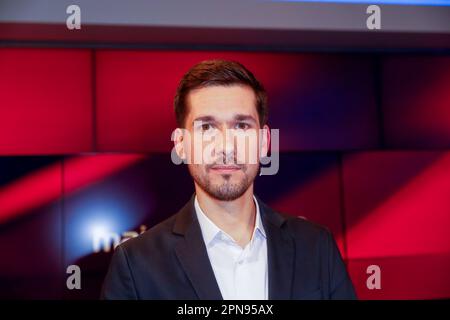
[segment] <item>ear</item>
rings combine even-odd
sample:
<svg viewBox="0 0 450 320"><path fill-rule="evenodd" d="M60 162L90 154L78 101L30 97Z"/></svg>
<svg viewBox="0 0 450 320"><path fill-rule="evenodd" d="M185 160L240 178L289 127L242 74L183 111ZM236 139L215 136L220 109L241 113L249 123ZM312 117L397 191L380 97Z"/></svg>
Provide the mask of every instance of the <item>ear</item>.
<svg viewBox="0 0 450 320"><path fill-rule="evenodd" d="M260 151L260 156L263 157L267 157L269 149L271 138L270 129L268 125L267 124L263 126L260 139L261 139L260 146L261 150Z"/></svg>
<svg viewBox="0 0 450 320"><path fill-rule="evenodd" d="M184 161L186 158L186 153L184 144L185 136L185 131L187 130L180 128L176 128L173 133L172 135L172 139L174 142L174 147L178 157Z"/></svg>

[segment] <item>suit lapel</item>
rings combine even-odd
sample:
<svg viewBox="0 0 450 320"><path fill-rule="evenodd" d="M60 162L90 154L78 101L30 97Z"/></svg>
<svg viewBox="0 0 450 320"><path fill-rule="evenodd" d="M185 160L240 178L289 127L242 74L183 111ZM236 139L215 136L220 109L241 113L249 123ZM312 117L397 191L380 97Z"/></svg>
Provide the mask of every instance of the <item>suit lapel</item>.
<svg viewBox="0 0 450 320"><path fill-rule="evenodd" d="M194 203L194 195L189 202L180 211L177 215L173 231L176 234L183 235L184 239L179 242L175 249L176 254L199 299L210 300L221 300L223 299L212 268L203 239L200 227L195 214ZM260 212L267 237L269 295L269 299L291 299L295 265L295 246L293 237L282 227L286 219L276 213L256 197L260 208Z"/></svg>
<svg viewBox="0 0 450 320"><path fill-rule="evenodd" d="M257 198L260 208L262 218L267 237L268 262L269 300L286 299L292 299L292 287L294 278L295 258L295 244L293 238L282 226L285 220L283 217L276 213Z"/></svg>
<svg viewBox="0 0 450 320"><path fill-rule="evenodd" d="M177 215L173 231L174 233L185 236L179 243L175 249L176 254L199 299L206 300L222 300L222 296L219 288L211 265L209 259L202 235L200 227L195 214L193 202L194 196Z"/></svg>

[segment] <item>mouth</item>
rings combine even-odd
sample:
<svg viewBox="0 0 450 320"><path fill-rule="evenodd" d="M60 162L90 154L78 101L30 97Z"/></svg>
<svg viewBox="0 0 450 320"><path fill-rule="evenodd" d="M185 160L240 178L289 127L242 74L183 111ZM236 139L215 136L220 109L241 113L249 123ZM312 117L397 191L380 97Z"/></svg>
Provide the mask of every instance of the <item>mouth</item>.
<svg viewBox="0 0 450 320"><path fill-rule="evenodd" d="M241 169L241 167L236 165L215 165L210 168L213 172L215 172L221 174L232 173L237 171Z"/></svg>

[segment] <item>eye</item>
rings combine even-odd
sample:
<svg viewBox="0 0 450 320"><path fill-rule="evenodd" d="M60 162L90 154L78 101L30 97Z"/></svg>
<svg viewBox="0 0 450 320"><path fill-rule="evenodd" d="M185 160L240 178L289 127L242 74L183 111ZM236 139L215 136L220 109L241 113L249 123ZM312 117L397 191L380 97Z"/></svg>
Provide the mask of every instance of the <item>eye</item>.
<svg viewBox="0 0 450 320"><path fill-rule="evenodd" d="M208 123L205 123L201 125L201 130L203 131L207 131L212 129L212 125Z"/></svg>
<svg viewBox="0 0 450 320"><path fill-rule="evenodd" d="M240 129L245 130L249 128L249 124L248 124L244 122L241 122L236 124L236 129Z"/></svg>

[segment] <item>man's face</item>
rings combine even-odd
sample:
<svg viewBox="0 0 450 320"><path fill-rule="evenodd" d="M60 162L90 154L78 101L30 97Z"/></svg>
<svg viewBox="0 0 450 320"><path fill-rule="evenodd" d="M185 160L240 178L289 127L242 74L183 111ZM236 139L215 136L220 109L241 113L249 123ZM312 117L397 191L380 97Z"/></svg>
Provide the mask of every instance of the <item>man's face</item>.
<svg viewBox="0 0 450 320"><path fill-rule="evenodd" d="M260 146L258 142L260 138L260 125L256 105L256 98L252 89L246 86L235 85L231 86L214 86L197 89L190 92L187 97L187 116L185 120L185 128L190 134L191 140L184 139L185 155L188 159L188 168L197 186L214 198L223 201L229 201L239 198L252 184L259 170L259 152L261 146L267 153L268 136L264 137ZM247 135L249 137L243 145L236 142L238 138ZM201 154L202 159L201 163L194 162L194 153ZM200 141L195 141L194 135L211 138ZM253 143L248 140L254 138ZM251 156L252 151L256 159Z"/></svg>

